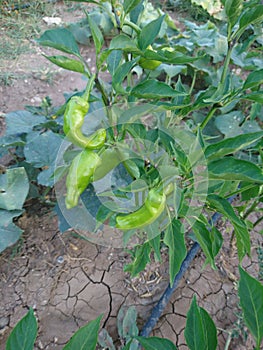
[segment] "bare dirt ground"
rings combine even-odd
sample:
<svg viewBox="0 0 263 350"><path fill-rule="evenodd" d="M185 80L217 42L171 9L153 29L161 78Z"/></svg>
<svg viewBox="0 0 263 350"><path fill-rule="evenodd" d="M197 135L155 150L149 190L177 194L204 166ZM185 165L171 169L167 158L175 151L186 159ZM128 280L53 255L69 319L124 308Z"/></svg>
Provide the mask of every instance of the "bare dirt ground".
<svg viewBox="0 0 263 350"><path fill-rule="evenodd" d="M18 220L18 224L25 232L16 250L11 248L3 253L0 260L0 289L2 294L0 301L0 324L1 330L0 349L4 349L6 339L11 329L24 314L30 306L34 308L39 322L39 333L36 343L35 349L61 349L66 342L79 327L103 313L103 325L116 340L116 316L121 306L135 305L139 314L138 323L141 327L169 282L166 252L163 253L163 261L161 265L153 262L139 277L132 279L122 271L129 258L124 251L94 245L69 233L61 235L57 228L57 220L53 213L40 206L37 211L25 214ZM217 261L218 270L214 271L208 266L202 269L205 260L203 254L199 254L179 285L153 333L154 335L169 338L182 350L186 350L183 332L185 326L186 316L193 294L197 295L199 305L203 307L210 313L218 328L229 332L237 327L238 300L237 295L238 262L235 250L226 243ZM245 342L240 337L231 342L229 349L254 349L250 338ZM257 254L254 248L251 260L247 259L243 264L252 275L257 276ZM219 349L224 349L228 334L219 330ZM259 234L253 237L255 244L259 244ZM224 229L227 243L229 234Z"/></svg>
<svg viewBox="0 0 263 350"><path fill-rule="evenodd" d="M34 203L28 211L16 223L25 231L18 245L5 251L0 257L0 349L4 349L7 336L16 323L27 311L28 307L33 307L38 318L39 332L35 349L60 349L78 328L103 313L103 325L116 340L116 316L121 306L135 305L139 314L138 325L142 326L169 282L167 256L164 250L162 264L153 263L138 277L131 280L129 276L123 272L123 266L127 263L129 258L125 252L95 245L74 236L71 232L61 235L58 230L57 218L50 209ZM237 289L238 265L236 250L230 243L231 230L222 223L220 228L225 238L225 244L217 261L218 271L213 271L209 266L203 267L205 259L202 253L198 255L191 267L185 275L153 333L153 335L170 338L182 350L187 350L183 334L187 312L193 294L197 295L198 303L210 313L219 330L219 350L224 350L229 331L240 328L246 333L246 328L239 326ZM56 69L41 56L41 49L34 47L35 51L21 56L14 62L3 62L3 69L11 69L19 77L13 81L11 86L0 86L0 113L23 109L25 105L39 105L44 97L50 96L55 106L64 102L63 92L83 88L85 84L80 75ZM228 349L237 350L253 350L250 336L246 341L241 336L231 341ZM256 250L254 247L251 260L246 258L243 264L252 275L257 276L258 265ZM254 232L251 238L255 247L260 246L260 235ZM87 47L87 55L94 63L94 50Z"/></svg>

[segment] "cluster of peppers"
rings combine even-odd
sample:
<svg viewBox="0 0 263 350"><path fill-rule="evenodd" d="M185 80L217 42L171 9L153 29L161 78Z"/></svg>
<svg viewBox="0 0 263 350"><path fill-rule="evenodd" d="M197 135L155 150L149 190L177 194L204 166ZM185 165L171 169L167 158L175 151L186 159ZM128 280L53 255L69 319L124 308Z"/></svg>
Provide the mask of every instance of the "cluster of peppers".
<svg viewBox="0 0 263 350"><path fill-rule="evenodd" d="M67 209L71 209L77 205L80 196L92 181L96 168L100 166L102 162L101 158L97 152L104 146L106 139L106 130L101 128L88 137L81 132L85 117L89 109L89 104L83 97L77 96L73 96L68 103L64 115L64 124L63 128L68 140L70 140L73 144L82 148L82 150L73 160L69 169L66 181L67 192L65 201ZM116 217L116 228L127 230L144 227L155 221L165 209L167 191L163 192L158 189L154 188L150 190L144 203L138 210L128 214L118 214Z"/></svg>
<svg viewBox="0 0 263 350"><path fill-rule="evenodd" d="M83 98L79 96L73 96L68 103L64 115L64 124L63 129L69 141L83 149L72 161L66 181L67 194L66 195L66 205L67 209L71 209L77 205L80 196L92 180L92 178L96 168L101 164L101 158L95 151L103 147L106 139L106 129L100 129L93 133L91 136L87 137L82 133L82 128L85 116L89 109L89 103Z"/></svg>

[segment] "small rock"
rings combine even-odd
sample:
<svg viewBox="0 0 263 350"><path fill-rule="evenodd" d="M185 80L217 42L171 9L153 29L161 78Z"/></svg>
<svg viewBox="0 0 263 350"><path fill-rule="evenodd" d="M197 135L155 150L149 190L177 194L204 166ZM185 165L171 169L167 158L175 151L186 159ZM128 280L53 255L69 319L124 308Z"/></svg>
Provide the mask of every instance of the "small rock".
<svg viewBox="0 0 263 350"><path fill-rule="evenodd" d="M5 327L9 325L10 318L8 317L1 317L0 320L0 330L5 328Z"/></svg>
<svg viewBox="0 0 263 350"><path fill-rule="evenodd" d="M48 26L53 25L60 25L62 21L60 17L43 17L43 20Z"/></svg>
<svg viewBox="0 0 263 350"><path fill-rule="evenodd" d="M39 349L44 349L44 347L41 341L39 339L38 344Z"/></svg>
<svg viewBox="0 0 263 350"><path fill-rule="evenodd" d="M61 264L64 262L64 257L63 256L59 256L57 259L57 261L60 265Z"/></svg>

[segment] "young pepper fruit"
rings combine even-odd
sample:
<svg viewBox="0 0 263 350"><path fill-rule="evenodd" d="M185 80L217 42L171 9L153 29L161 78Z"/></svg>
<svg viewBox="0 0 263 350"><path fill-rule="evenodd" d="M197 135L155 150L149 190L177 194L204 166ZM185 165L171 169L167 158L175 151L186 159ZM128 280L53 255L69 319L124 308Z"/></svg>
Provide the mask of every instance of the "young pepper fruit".
<svg viewBox="0 0 263 350"><path fill-rule="evenodd" d="M67 176L66 183L67 192L66 197L66 206L68 210L76 206L78 203L79 198L81 194L86 188L91 181L96 168L101 164L101 159L96 152L90 151L92 150L85 149L76 156L73 160L69 169L69 172Z"/></svg>
<svg viewBox="0 0 263 350"><path fill-rule="evenodd" d="M132 229L141 228L150 224L156 220L161 214L165 208L166 199L166 195L164 193L160 194L156 189L151 189L149 192L144 204L144 205L137 210L129 214L123 215L117 215L116 220L116 228L124 230L128 230Z"/></svg>
<svg viewBox="0 0 263 350"><path fill-rule="evenodd" d="M89 103L83 98L79 96L73 96L68 103L65 111L64 118L64 122L63 129L69 141L70 141L74 144L83 148L94 149L100 149L104 145L106 138L106 129L100 129L95 132L91 136L87 137L83 134L81 129L83 125L85 117L89 109Z"/></svg>
<svg viewBox="0 0 263 350"><path fill-rule="evenodd" d="M152 70L156 69L162 62L157 60L149 59L142 57L141 57L138 63L139 63L140 67L144 68L142 69L147 69ZM150 45L146 48L149 50L154 51L151 45Z"/></svg>

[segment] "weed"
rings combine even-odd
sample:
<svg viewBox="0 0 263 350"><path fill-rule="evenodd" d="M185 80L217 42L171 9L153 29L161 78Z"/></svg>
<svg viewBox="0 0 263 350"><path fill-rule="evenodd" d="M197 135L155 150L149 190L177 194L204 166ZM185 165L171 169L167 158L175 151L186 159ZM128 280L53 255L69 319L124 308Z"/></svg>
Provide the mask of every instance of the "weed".
<svg viewBox="0 0 263 350"><path fill-rule="evenodd" d="M1 36L0 43L2 49L0 53L0 59L14 60L20 55L30 50L29 40L38 35L42 29L41 23L42 17L52 15L54 10L52 5L46 2L38 1L34 2L28 8L24 8L14 11L8 11L4 9L11 9L13 6L18 5L22 7L24 2L20 1L16 2L10 0L5 2L4 5L0 11L0 32Z"/></svg>
<svg viewBox="0 0 263 350"><path fill-rule="evenodd" d="M0 74L0 86L12 86L13 84L13 80L16 79L15 73L14 75L12 72L4 72Z"/></svg>

